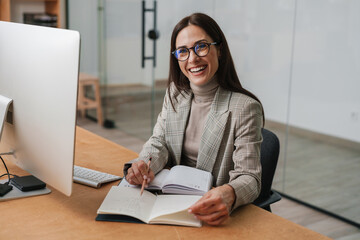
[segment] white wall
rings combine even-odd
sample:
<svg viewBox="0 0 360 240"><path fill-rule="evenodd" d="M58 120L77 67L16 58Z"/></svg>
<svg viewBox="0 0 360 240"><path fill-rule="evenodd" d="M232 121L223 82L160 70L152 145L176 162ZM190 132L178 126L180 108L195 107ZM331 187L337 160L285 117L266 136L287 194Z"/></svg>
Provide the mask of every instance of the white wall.
<svg viewBox="0 0 360 240"><path fill-rule="evenodd" d="M267 119L321 133L360 142L360 67L360 1L354 0L271 0L214 0L210 1L174 0L158 0L158 28L160 32L160 38L157 45L157 67L155 71L155 79L166 79L168 75L168 68L171 30L182 17L197 11L205 12L216 19L227 37L235 64L240 78L244 86L255 93L262 101ZM106 0L108 14L106 18L107 60L108 84L149 83L149 69L140 69L141 0ZM81 62L84 69L92 69L93 65L87 58ZM83 22L92 26L92 32L96 25L93 20ZM82 10L87 4L78 4L80 9L73 12L87 12ZM148 40L147 51L151 55L151 42ZM147 1L147 6L152 7L152 1ZM151 24L147 23L147 30L151 28ZM148 60L147 67L152 64ZM81 0L72 0L71 3Z"/></svg>

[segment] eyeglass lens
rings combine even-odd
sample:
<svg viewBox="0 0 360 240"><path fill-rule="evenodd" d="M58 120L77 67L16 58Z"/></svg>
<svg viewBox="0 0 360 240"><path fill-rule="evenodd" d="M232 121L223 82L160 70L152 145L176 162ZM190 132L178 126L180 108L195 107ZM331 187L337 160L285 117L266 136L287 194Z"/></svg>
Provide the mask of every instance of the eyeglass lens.
<svg viewBox="0 0 360 240"><path fill-rule="evenodd" d="M187 60L190 54L190 49L193 49L196 55L200 57L203 57L207 55L209 51L210 47L210 44L206 43L200 43L191 48L187 48L183 47L177 49L174 54L177 59L181 61Z"/></svg>

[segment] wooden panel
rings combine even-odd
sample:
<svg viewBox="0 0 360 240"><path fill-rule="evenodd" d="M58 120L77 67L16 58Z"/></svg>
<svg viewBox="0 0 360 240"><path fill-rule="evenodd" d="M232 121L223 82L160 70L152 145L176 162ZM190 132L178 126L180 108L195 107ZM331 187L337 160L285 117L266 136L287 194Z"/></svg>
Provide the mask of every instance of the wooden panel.
<svg viewBox="0 0 360 240"><path fill-rule="evenodd" d="M3 21L10 21L11 17L10 12L10 0L0 0L0 20Z"/></svg>
<svg viewBox="0 0 360 240"><path fill-rule="evenodd" d="M61 27L60 4L60 0L56 1L46 1L45 4L45 9L46 13L50 14L57 15L57 27Z"/></svg>

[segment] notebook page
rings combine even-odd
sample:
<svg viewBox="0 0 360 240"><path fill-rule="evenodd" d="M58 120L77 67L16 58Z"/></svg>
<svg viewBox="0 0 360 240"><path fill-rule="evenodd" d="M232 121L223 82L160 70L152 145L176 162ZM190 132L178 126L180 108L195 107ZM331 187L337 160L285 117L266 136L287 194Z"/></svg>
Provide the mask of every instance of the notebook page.
<svg viewBox="0 0 360 240"><path fill-rule="evenodd" d="M141 197L140 194L140 188L135 188L127 187L113 186L110 190L97 212L99 214L112 214L125 215L137 218L142 221L148 223L152 209L156 200L156 196L150 192L144 191Z"/></svg>
<svg viewBox="0 0 360 240"><path fill-rule="evenodd" d="M201 198L201 196L191 195L158 195L150 216L150 223L179 223L183 222L183 226L185 222L192 223L191 225L197 224L201 221L195 219L193 215L187 212L187 209L191 206Z"/></svg>
<svg viewBox="0 0 360 240"><path fill-rule="evenodd" d="M150 182L148 187L145 189L156 189L161 190L164 182L168 175L170 171L169 169L163 169L157 174L156 175L152 182Z"/></svg>
<svg viewBox="0 0 360 240"><path fill-rule="evenodd" d="M171 169L171 173L167 179L165 185L169 185L170 184L175 185L179 185L194 189L199 190L206 192L210 189L212 181L212 177L211 173L205 171L190 167L180 165L176 165L178 166L175 166Z"/></svg>

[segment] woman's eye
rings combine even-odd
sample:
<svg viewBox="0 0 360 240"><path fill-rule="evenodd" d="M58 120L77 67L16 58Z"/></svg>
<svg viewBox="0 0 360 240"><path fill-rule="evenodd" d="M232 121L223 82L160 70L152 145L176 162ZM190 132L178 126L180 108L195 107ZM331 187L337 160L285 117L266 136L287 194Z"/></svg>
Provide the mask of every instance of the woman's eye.
<svg viewBox="0 0 360 240"><path fill-rule="evenodd" d="M206 44L202 43L203 44L199 44L196 46L198 47L196 48L200 50L205 48L208 46Z"/></svg>
<svg viewBox="0 0 360 240"><path fill-rule="evenodd" d="M187 52L185 48L181 48L183 49L178 49L178 53L181 54L183 54Z"/></svg>

